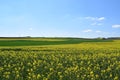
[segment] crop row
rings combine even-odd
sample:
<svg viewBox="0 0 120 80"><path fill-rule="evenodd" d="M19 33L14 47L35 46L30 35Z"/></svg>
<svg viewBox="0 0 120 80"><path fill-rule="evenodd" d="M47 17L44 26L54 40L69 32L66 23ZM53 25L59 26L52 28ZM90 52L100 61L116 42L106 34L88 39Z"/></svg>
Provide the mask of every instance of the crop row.
<svg viewBox="0 0 120 80"><path fill-rule="evenodd" d="M120 50L118 49L77 49L67 48L63 49L59 48L54 48L35 49L37 50L29 49L23 49L25 48L18 50L13 49L5 50L1 49L0 54L0 80L119 80L120 78L120 57L119 59L120 54Z"/></svg>

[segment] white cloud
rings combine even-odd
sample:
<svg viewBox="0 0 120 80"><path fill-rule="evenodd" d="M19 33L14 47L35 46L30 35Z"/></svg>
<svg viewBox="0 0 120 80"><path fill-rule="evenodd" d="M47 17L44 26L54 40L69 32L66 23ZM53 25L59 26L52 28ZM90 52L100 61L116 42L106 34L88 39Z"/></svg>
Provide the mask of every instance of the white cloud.
<svg viewBox="0 0 120 80"><path fill-rule="evenodd" d="M84 18L90 20L95 21L101 21L105 20L105 17L86 17Z"/></svg>
<svg viewBox="0 0 120 80"><path fill-rule="evenodd" d="M88 30L83 30L83 32L87 33L88 32L92 32L101 33L103 31L98 30L86 29Z"/></svg>
<svg viewBox="0 0 120 80"><path fill-rule="evenodd" d="M86 29L88 30L84 30L83 32L92 32L92 30L90 29Z"/></svg>
<svg viewBox="0 0 120 80"><path fill-rule="evenodd" d="M96 20L96 17L85 17L85 19L92 20Z"/></svg>
<svg viewBox="0 0 120 80"><path fill-rule="evenodd" d="M100 21L103 21L105 18L106 17L101 17L96 20Z"/></svg>
<svg viewBox="0 0 120 80"><path fill-rule="evenodd" d="M103 21L105 20L105 17L86 17L83 19L89 20L87 21L91 24L89 25L95 26L99 26L103 25Z"/></svg>
<svg viewBox="0 0 120 80"><path fill-rule="evenodd" d="M102 23L98 23L97 22L90 24L94 26L98 26L102 25Z"/></svg>
<svg viewBox="0 0 120 80"><path fill-rule="evenodd" d="M120 25L112 25L112 28L120 28Z"/></svg>

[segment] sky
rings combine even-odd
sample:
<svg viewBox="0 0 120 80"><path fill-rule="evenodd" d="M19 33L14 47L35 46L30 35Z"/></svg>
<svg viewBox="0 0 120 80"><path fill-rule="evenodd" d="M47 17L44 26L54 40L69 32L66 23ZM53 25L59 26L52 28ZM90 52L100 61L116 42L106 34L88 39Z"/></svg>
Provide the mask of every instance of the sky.
<svg viewBox="0 0 120 80"><path fill-rule="evenodd" d="M26 36L39 37L74 37L87 38L106 37L120 37L120 0L0 0L0 37L22 37Z"/></svg>

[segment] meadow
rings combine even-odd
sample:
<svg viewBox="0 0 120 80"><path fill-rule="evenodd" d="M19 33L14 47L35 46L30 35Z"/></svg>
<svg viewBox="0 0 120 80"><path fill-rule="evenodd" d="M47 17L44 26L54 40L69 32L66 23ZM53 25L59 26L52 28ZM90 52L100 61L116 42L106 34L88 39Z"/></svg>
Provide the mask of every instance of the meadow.
<svg viewBox="0 0 120 80"><path fill-rule="evenodd" d="M120 40L116 40L112 39L111 40L97 39L89 39L69 38L6 38L0 38L0 80L120 80Z"/></svg>

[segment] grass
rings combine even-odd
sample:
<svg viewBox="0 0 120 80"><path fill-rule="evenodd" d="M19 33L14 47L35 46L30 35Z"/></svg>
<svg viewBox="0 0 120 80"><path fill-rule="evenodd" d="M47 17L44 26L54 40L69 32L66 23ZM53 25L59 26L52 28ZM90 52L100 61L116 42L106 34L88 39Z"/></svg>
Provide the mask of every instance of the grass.
<svg viewBox="0 0 120 80"><path fill-rule="evenodd" d="M8 39L4 38L1 38L0 41L0 46L34 46L49 45L58 45L73 44L77 44L87 42L112 42L112 40L105 40L91 39L81 39L77 38L79 39L75 38L52 38L54 39L50 38L6 38Z"/></svg>

